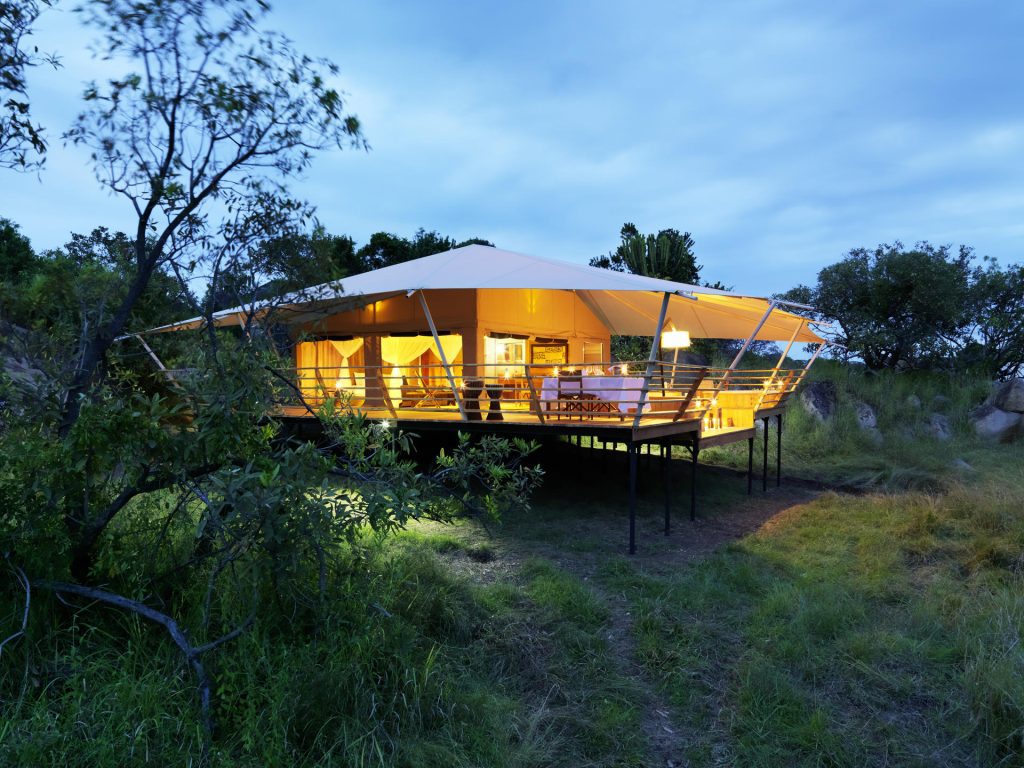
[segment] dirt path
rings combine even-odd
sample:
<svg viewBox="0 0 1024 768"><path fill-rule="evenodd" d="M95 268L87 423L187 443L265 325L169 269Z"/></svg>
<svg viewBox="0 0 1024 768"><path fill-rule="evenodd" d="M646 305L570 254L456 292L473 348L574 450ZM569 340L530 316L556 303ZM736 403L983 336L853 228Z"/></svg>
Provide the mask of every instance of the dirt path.
<svg viewBox="0 0 1024 768"><path fill-rule="evenodd" d="M516 581L522 563L531 558L545 558L584 581L608 607L607 639L613 655L628 666L623 672L636 682L642 694L642 726L654 765L660 768L677 768L688 765L686 749L707 734L696 734L692 725L678 721L654 679L638 657L633 611L628 594L610 587L601 576L601 565L625 555L626 518L620 508L614 513L599 513L581 520L578 515L554 516L542 521L523 521L498 528L477 540L486 544L489 553L482 563L468 556L452 557L453 568L476 581L490 582L498 580ZM694 522L681 512L689 510L682 500L677 505L672 533L667 537L662 533L663 518L649 507L638 519L638 555L626 559L639 573L665 580L682 570L693 566L722 546L771 525L777 525L822 493L822 489L795 482L762 494L758 487L750 497L736 492L736 478L726 478L733 487L730 497L711 504ZM556 498L547 500L547 505L556 507L572 502Z"/></svg>

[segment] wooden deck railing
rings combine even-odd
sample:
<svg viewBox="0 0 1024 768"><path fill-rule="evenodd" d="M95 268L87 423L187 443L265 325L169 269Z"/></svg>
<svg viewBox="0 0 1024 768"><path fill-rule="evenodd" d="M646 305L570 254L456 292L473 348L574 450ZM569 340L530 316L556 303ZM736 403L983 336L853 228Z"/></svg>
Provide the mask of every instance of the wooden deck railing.
<svg viewBox="0 0 1024 768"><path fill-rule="evenodd" d="M495 420L539 423L601 422L634 426L655 423L701 421L704 430L752 427L756 412L782 406L803 377L800 370L731 370L658 362L648 377L646 360L543 366L524 364L480 364L451 366L454 390L442 368L363 366L279 369L282 380L294 381L294 388L282 387L279 405L282 409L317 408L328 401L362 411L373 417L402 419Z"/></svg>

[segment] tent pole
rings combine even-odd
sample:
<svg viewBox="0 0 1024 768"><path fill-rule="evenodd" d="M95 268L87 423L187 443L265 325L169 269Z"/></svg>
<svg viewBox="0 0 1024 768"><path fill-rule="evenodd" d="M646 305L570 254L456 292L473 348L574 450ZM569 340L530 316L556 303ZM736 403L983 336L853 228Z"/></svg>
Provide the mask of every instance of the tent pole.
<svg viewBox="0 0 1024 768"><path fill-rule="evenodd" d="M421 305L428 323L437 348L444 369L456 403L463 421L467 421L467 416L460 396L458 392L452 372L440 341L438 333L423 292L421 289L418 293Z"/></svg>
<svg viewBox="0 0 1024 768"><path fill-rule="evenodd" d="M806 321L801 321L793 333L766 383L766 385L763 389L755 408L755 412L760 409L768 390L768 388L776 379L787 357L796 338L799 334L806 324Z"/></svg>
<svg viewBox="0 0 1024 768"><path fill-rule="evenodd" d="M768 320L770 315L776 306L776 300L771 300L765 313L753 331L743 344L730 365L719 381L709 400L709 410L713 405L717 396L724 387L730 375L736 368L746 352L755 339L757 335Z"/></svg>
<svg viewBox="0 0 1024 768"><path fill-rule="evenodd" d="M744 343L732 362L729 367L730 371L734 370L758 334L769 318L770 315L776 306L776 300L771 300L767 310L764 315L751 334Z"/></svg>
<svg viewBox="0 0 1024 768"><path fill-rule="evenodd" d="M665 291L663 298L657 323L652 341L651 349L637 407L633 425L634 432L639 427L644 407L647 403L650 381L653 375L655 363L660 345L660 339L671 294Z"/></svg>
<svg viewBox="0 0 1024 768"><path fill-rule="evenodd" d="M166 367L140 334L133 334L162 374L166 377L171 386L181 391L181 388L173 373L169 370Z"/></svg>
<svg viewBox="0 0 1024 768"><path fill-rule="evenodd" d="M826 341L820 344L806 364L793 386L792 391L795 391L796 389L803 380L809 370L820 354L830 343Z"/></svg>

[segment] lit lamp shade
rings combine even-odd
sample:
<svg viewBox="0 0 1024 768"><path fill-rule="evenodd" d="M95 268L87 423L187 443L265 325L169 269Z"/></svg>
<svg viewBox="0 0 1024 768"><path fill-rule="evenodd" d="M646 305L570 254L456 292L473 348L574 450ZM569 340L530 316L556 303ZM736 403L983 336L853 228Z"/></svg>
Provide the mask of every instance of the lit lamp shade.
<svg viewBox="0 0 1024 768"><path fill-rule="evenodd" d="M686 331L664 331L661 336L661 345L663 349L677 349L691 347L690 334Z"/></svg>

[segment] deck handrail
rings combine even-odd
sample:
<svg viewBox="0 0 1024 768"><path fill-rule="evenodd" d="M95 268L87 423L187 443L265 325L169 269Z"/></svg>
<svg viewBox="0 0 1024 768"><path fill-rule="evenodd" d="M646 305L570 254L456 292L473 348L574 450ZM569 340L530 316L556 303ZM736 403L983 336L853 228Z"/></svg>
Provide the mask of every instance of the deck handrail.
<svg viewBox="0 0 1024 768"><path fill-rule="evenodd" d="M779 407L802 380L798 369L725 369L659 360L648 373L648 361L593 361L582 363L569 362L556 366L531 363L450 363L452 375L449 383L436 366L399 366L402 375L391 376L394 365L313 366L280 368L276 372L281 380L294 382L294 387L280 386L274 406L280 411L297 406L312 411L328 402L388 418L482 420L495 417L546 424L570 421L604 422L643 427L648 424L700 421L708 428L725 428L741 416L744 426L750 419L743 415L725 417L727 413ZM560 373L580 378L577 392L569 392ZM166 372L185 382L191 372L186 368ZM463 398L464 413L459 412L457 398Z"/></svg>

